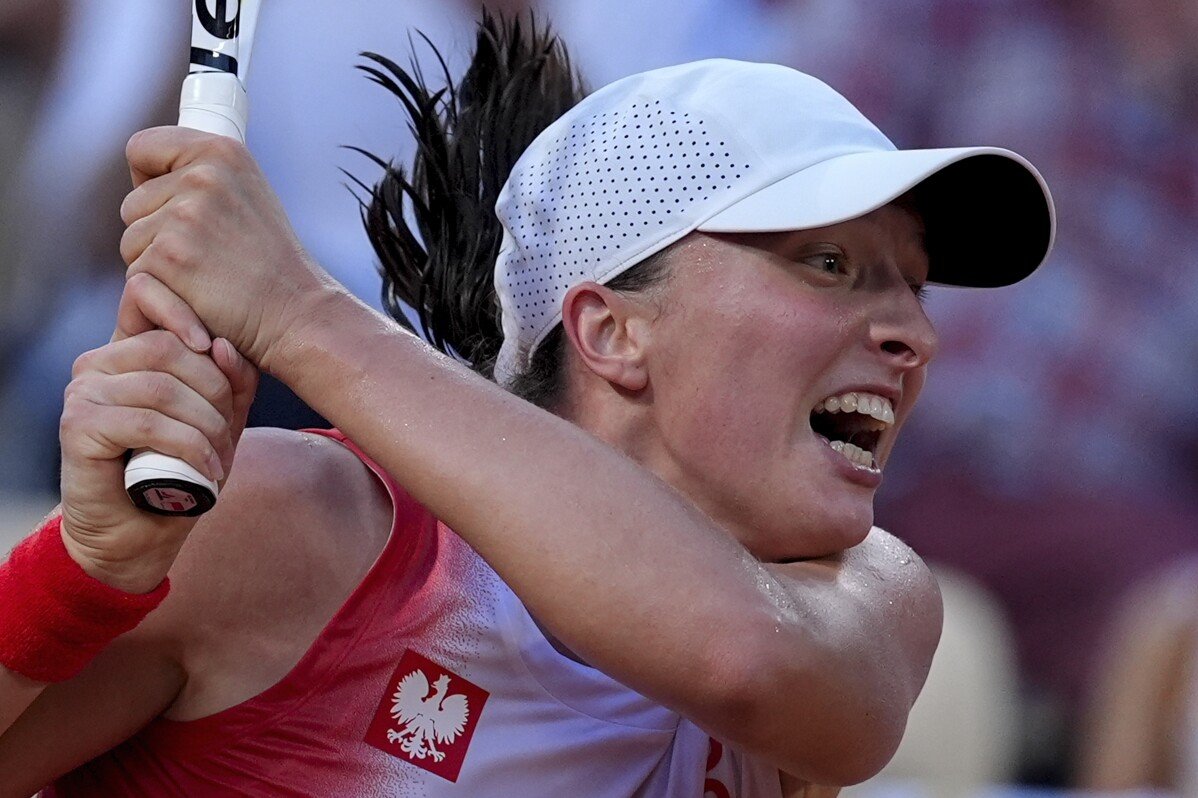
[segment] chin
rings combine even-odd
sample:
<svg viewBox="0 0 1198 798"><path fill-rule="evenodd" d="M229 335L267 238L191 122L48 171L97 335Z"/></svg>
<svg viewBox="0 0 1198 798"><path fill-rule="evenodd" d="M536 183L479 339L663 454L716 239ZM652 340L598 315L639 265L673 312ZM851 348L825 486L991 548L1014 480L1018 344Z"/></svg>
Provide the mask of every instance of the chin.
<svg viewBox="0 0 1198 798"><path fill-rule="evenodd" d="M764 542L762 548L767 550L754 552L764 561L780 562L813 559L832 556L865 542L873 525L873 507L871 502L863 506L856 502L847 502L842 505L831 507L821 507L819 514L805 513L801 529L792 522L784 533Z"/></svg>

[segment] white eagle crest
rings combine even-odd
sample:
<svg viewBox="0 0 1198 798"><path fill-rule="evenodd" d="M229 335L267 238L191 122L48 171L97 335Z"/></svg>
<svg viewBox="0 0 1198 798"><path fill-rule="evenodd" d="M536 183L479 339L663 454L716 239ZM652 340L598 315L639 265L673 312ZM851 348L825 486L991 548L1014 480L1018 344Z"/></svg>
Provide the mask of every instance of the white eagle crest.
<svg viewBox="0 0 1198 798"><path fill-rule="evenodd" d="M418 669L407 675L401 680L393 697L391 715L399 724L396 728L387 731L387 740L392 743L400 742L400 749L414 759L423 759L431 755L435 763L445 759L445 753L436 749L435 744L451 744L464 730L469 714L467 697L460 693L446 696L451 677L443 674L434 682L434 690L431 696L428 680L423 671Z"/></svg>

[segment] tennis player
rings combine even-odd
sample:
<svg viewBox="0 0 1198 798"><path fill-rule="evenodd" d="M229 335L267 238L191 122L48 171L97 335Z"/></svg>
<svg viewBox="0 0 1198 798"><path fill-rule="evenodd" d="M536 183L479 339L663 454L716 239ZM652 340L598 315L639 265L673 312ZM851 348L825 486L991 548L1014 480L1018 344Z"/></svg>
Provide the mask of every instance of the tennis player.
<svg viewBox="0 0 1198 798"><path fill-rule="evenodd" d="M410 302L438 346L470 361L470 369L352 299L305 255L252 159L240 145L179 127L141 132L127 148L137 187L123 205L129 281L113 343L79 358L62 425L62 511L16 550L0 578L0 768L8 795L24 795L57 778L50 795L770 796L826 793L876 773L894 752L937 643L942 608L930 573L904 544L872 525L872 498L937 344L918 297L927 282L994 287L1024 278L1046 258L1053 232L1052 203L1040 177L1019 155L992 148L900 151L844 99L818 80L779 66L715 60L634 75L584 98L560 47L544 32L486 21L469 73L446 95L380 58L373 76L404 98L421 147L414 170L387 169L364 208L393 311ZM145 445L228 480L216 508L198 520L147 516L128 505L121 481L123 451ZM328 432L241 431L257 368L276 375L339 428Z"/></svg>

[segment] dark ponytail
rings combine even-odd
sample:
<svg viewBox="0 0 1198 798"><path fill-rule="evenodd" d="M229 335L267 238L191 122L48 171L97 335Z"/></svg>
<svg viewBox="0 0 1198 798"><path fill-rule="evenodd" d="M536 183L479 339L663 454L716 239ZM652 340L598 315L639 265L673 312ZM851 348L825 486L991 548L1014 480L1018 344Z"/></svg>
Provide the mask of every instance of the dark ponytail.
<svg viewBox="0 0 1198 798"><path fill-rule="evenodd" d="M546 26L538 26L532 14L504 20L484 12L479 25L474 56L463 78L455 85L439 52L425 39L439 60L444 87L433 91L414 62L409 71L379 54L363 53L372 63L358 67L402 102L418 148L410 171L359 149L385 171L373 189L354 179L369 195L362 203L363 221L380 264L385 308L399 322L411 330L401 302L415 309L423 336L440 350L466 359L476 371L490 379L502 341L501 314L493 283L493 270L503 232L493 207L517 159L538 135L585 96L583 85L559 39ZM559 325L541 343L525 373L516 375L511 392L550 410L562 400L564 378L565 338ZM666 270L656 255L607 283L614 290L638 291L659 280Z"/></svg>
<svg viewBox="0 0 1198 798"><path fill-rule="evenodd" d="M405 70L382 55L363 53L372 63L358 67L402 101L418 148L411 170L364 152L384 169L384 176L369 192L369 202L363 202L363 221L380 263L384 283L383 302L390 314L408 327L400 302L415 309L424 337L440 350L457 354L490 378L501 342L500 312L493 285L493 271L503 230L493 210L500 191L517 159L536 136L585 96L582 85L558 39L529 16L505 20L485 13L479 24L475 53L465 74L455 86L440 55L433 46L446 86L432 90L418 67Z"/></svg>

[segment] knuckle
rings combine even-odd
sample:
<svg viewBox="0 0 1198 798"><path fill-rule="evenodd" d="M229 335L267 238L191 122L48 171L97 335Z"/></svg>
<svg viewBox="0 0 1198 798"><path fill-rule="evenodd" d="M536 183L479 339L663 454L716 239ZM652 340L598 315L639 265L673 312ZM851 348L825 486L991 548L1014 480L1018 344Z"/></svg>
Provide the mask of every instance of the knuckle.
<svg viewBox="0 0 1198 798"><path fill-rule="evenodd" d="M199 203L189 199L179 199L173 205L171 213L174 220L185 227L189 227L196 226L201 219L202 215Z"/></svg>
<svg viewBox="0 0 1198 798"><path fill-rule="evenodd" d="M147 366L154 370L163 370L178 358L183 347L177 336L173 333L165 330L152 330L140 337L146 349L146 358Z"/></svg>
<svg viewBox="0 0 1198 798"><path fill-rule="evenodd" d="M214 136L208 140L205 146L208 154L214 159L219 161L230 162L234 161L238 157L241 147L241 145L229 137L223 136Z"/></svg>
<svg viewBox="0 0 1198 798"><path fill-rule="evenodd" d="M144 141L146 131L140 130L132 135L127 142L125 151L127 160L133 160L139 152Z"/></svg>
<svg viewBox="0 0 1198 798"><path fill-rule="evenodd" d="M145 257L145 250L143 250L142 255L127 266L125 278L127 282L140 274L149 273L149 266L148 261Z"/></svg>
<svg viewBox="0 0 1198 798"><path fill-rule="evenodd" d="M153 276L145 272L138 272L129 276L126 281L125 289L125 293L134 299L143 299L147 297L156 281Z"/></svg>
<svg viewBox="0 0 1198 798"><path fill-rule="evenodd" d="M170 406L177 396L173 383L166 374L157 373L148 376L146 384L151 404L156 407Z"/></svg>
<svg viewBox="0 0 1198 798"><path fill-rule="evenodd" d="M139 218L135 213L135 203L134 196L139 192L135 189L127 194L122 201L119 211L120 217L123 223L127 227Z"/></svg>
<svg viewBox="0 0 1198 798"><path fill-rule="evenodd" d="M73 408L77 401L81 390L78 379L70 381L64 390L63 399L64 415L69 409Z"/></svg>
<svg viewBox="0 0 1198 798"><path fill-rule="evenodd" d="M78 378L83 374L94 369L96 361L99 357L98 350L89 350L78 356L73 362L71 374L73 380Z"/></svg>
<svg viewBox="0 0 1198 798"><path fill-rule="evenodd" d="M185 187L195 191L209 191L219 186L220 182L219 170L211 163L198 163L189 166L183 175L182 179Z"/></svg>
<svg viewBox="0 0 1198 798"><path fill-rule="evenodd" d="M82 428L82 416L77 405L71 403L65 405L60 420L59 429L60 437L64 442L78 435Z"/></svg>
<svg viewBox="0 0 1198 798"><path fill-rule="evenodd" d="M134 411L132 422L133 428L138 435L143 437L148 438L154 434L158 427L157 413L149 408L139 408Z"/></svg>
<svg viewBox="0 0 1198 798"><path fill-rule="evenodd" d="M185 265L188 260L188 248L183 237L166 231L159 233L147 249L147 253L153 249L153 261L158 262L170 267L177 267Z"/></svg>
<svg viewBox="0 0 1198 798"><path fill-rule="evenodd" d="M128 227L122 234L119 242L118 249L123 262L128 266L131 265L133 259L134 243Z"/></svg>

